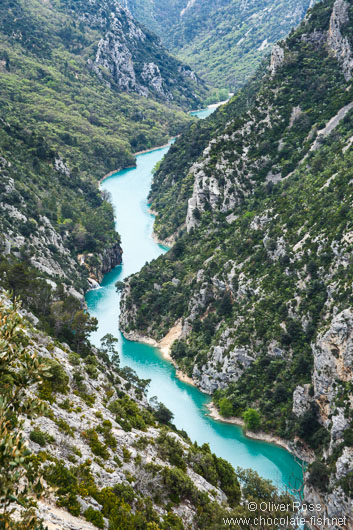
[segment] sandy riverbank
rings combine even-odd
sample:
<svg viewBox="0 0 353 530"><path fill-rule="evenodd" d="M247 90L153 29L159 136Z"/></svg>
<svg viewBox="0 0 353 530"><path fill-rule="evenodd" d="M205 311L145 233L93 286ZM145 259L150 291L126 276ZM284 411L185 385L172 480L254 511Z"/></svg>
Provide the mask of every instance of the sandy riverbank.
<svg viewBox="0 0 353 530"><path fill-rule="evenodd" d="M161 146L159 146L145 150L137 152L136 152L132 155L136 156L144 154L157 150L162 149L168 147L173 140L177 138L178 137L172 137L169 142Z"/></svg>
<svg viewBox="0 0 353 530"><path fill-rule="evenodd" d="M229 100L228 98L227 100L213 104L209 105L208 108L217 108L222 105L226 104Z"/></svg>
<svg viewBox="0 0 353 530"><path fill-rule="evenodd" d="M159 239L155 232L152 232L151 236L153 240L155 243L169 248L173 246L175 242L175 238L173 235L164 240ZM156 214L151 211L152 216L153 215L157 215Z"/></svg>
<svg viewBox="0 0 353 530"><path fill-rule="evenodd" d="M135 332L127 333L123 333L126 339L133 341L141 342L157 348L160 350L162 355L164 359L173 364L176 369L176 377L183 382L191 385L196 386L193 380L186 374L180 370L175 362L172 358L170 353L173 343L180 338L182 330L182 323L180 319L170 330L164 338L159 342L149 337L143 336Z"/></svg>
<svg viewBox="0 0 353 530"><path fill-rule="evenodd" d="M229 99L225 100L221 102L216 103L208 105L206 108L199 109L191 111L190 110L190 114L195 114L193 113L201 112L207 109L216 109L222 105L223 105L229 102L230 97Z"/></svg>

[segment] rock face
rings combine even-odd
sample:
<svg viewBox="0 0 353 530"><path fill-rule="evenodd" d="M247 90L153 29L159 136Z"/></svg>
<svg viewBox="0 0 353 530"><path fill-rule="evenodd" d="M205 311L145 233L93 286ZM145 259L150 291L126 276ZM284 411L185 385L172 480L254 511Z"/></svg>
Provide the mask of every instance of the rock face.
<svg viewBox="0 0 353 530"><path fill-rule="evenodd" d="M114 245L104 251L102 258L101 271L101 275L103 275L110 271L122 263L122 249L119 242L114 244Z"/></svg>
<svg viewBox="0 0 353 530"><path fill-rule="evenodd" d="M335 0L330 22L330 26L328 36L328 45L337 59L338 59L342 67L346 80L350 80L352 76L353 66L353 52L348 37L342 34L344 29L349 23L349 13L350 3L345 0Z"/></svg>
<svg viewBox="0 0 353 530"><path fill-rule="evenodd" d="M330 492L321 492L307 484L305 488L305 497L309 502L318 503L323 507L323 512L315 514L318 518L324 515L329 519L346 515L347 523L344 528L349 529L353 527L353 500L348 498L343 489L346 477L353 473L353 447L342 447L342 441L345 431L350 425L349 411L353 409L353 392L352 388L353 372L353 312L349 309L338 314L333 320L327 332L321 335L313 346L314 364L314 372L313 376L314 394L312 399L318 404L320 413L320 420L330 431L330 443L327 458L332 457L333 452L339 450L339 456L335 464L335 469L330 479ZM311 525L311 528L331 529L331 525L327 524L320 526ZM301 411L297 408L295 412L298 416ZM340 406L336 406L339 401Z"/></svg>
<svg viewBox="0 0 353 530"><path fill-rule="evenodd" d="M337 380L342 383L349 382L353 379L353 312L348 309L334 317L329 329L324 335L319 337L317 343L313 348L314 360L314 370L313 379L315 394L315 398L319 403L321 411L323 417L328 417L333 411L334 399L337 394ZM353 394L347 396L349 406L353 406Z"/></svg>
<svg viewBox="0 0 353 530"><path fill-rule="evenodd" d="M284 61L284 51L282 47L278 45L275 45L272 50L271 56L270 71L272 75L275 75L277 71L282 65Z"/></svg>
<svg viewBox="0 0 353 530"><path fill-rule="evenodd" d="M117 0L90 0L85 3L79 2L79 18L87 24L94 28L98 28L103 35L99 42L94 60L89 59L89 65L100 78L111 86L115 87L120 91L135 92L142 96L155 98L168 102L172 102L184 106L189 104L197 106L200 102L197 92L202 93L204 89L204 84L190 68L168 55L157 38L139 25L133 18L129 10Z"/></svg>

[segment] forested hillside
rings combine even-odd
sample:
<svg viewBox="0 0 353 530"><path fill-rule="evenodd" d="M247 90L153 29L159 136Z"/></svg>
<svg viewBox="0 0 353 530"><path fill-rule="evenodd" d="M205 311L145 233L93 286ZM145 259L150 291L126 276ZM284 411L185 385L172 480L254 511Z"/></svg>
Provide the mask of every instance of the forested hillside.
<svg viewBox="0 0 353 530"><path fill-rule="evenodd" d="M296 31L274 48L269 67L206 122L195 124L173 146L155 175L151 198L152 208L158 212L156 228L158 237L176 241L169 253L146 266L128 281L122 305L124 332L161 338L178 322L181 332L172 352L173 358L201 389L211 394L223 415L240 417L253 409L261 429L294 441L293 450L315 452L315 460L306 476L306 499L320 498L327 514L352 514L353 434L352 404L353 400L351 344L353 336L352 291L353 271L351 258L353 221L352 213L353 63L352 8L345 0L326 0L315 7Z"/></svg>
<svg viewBox="0 0 353 530"><path fill-rule="evenodd" d="M187 63L217 88L237 89L242 86L255 72L263 57L269 53L274 43L283 38L302 20L308 8L315 3L311 0L290 1L258 0L193 0L123 0L136 18L160 36L165 46Z"/></svg>

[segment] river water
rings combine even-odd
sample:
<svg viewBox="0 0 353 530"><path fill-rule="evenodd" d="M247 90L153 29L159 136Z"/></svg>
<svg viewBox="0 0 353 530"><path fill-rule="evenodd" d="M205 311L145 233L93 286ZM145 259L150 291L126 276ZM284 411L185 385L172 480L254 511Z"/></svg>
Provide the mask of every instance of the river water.
<svg viewBox="0 0 353 530"><path fill-rule="evenodd" d="M287 451L278 446L246 438L240 427L216 421L209 417L206 405L211 399L196 388L176 378L176 370L169 362L163 359L158 349L141 343L127 341L119 331L119 296L115 289L115 282L139 271L146 262L156 258L169 249L154 242L151 236L153 228L154 218L149 212L147 198L151 184L153 167L167 152L170 147L164 147L137 156L137 167L123 170L107 178L102 184L102 188L110 193L115 210L116 220L116 228L122 237L123 263L105 276L100 288L87 293L86 300L90 314L98 319L99 327L92 337L92 342L99 347L100 339L109 332L119 339L119 352L122 366L126 365L134 369L142 379L151 379L148 396L157 396L174 414L174 422L178 428L186 430L191 438L201 444L208 442L213 452L231 462L234 467L252 468L265 478L271 479L277 487L291 489L299 486L302 479L301 468ZM197 114L201 119L211 114L210 108Z"/></svg>

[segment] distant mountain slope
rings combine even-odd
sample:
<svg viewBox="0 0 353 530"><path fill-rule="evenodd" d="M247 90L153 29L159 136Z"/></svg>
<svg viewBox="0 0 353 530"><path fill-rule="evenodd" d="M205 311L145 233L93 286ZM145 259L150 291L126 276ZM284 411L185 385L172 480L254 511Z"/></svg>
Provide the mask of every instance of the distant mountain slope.
<svg viewBox="0 0 353 530"><path fill-rule="evenodd" d="M352 528L353 486L353 382L352 359L353 321L352 307L353 177L353 15L351 4L343 0L326 0L315 7L295 32L274 48L268 69L205 122L192 125L175 143L156 173L150 199L153 210L158 212L156 229L158 237L176 241L170 252L147 265L128 281L123 299L121 323L126 334L151 336L158 340L178 323L181 333L172 350L172 357L201 389L211 394L223 414L241 417L249 409L257 409L261 419L261 428L292 440L293 450L315 460L306 475L305 497L310 502L320 501L327 517L347 515L346 529ZM333 530L334 525L326 524L318 527Z"/></svg>
<svg viewBox="0 0 353 530"><path fill-rule="evenodd" d="M311 0L275 0L176 0L124 0L126 4L136 18L159 35L166 46L189 64L216 87L239 88L254 73L264 55L268 53L274 43L284 37L301 21L309 7L315 3Z"/></svg>

